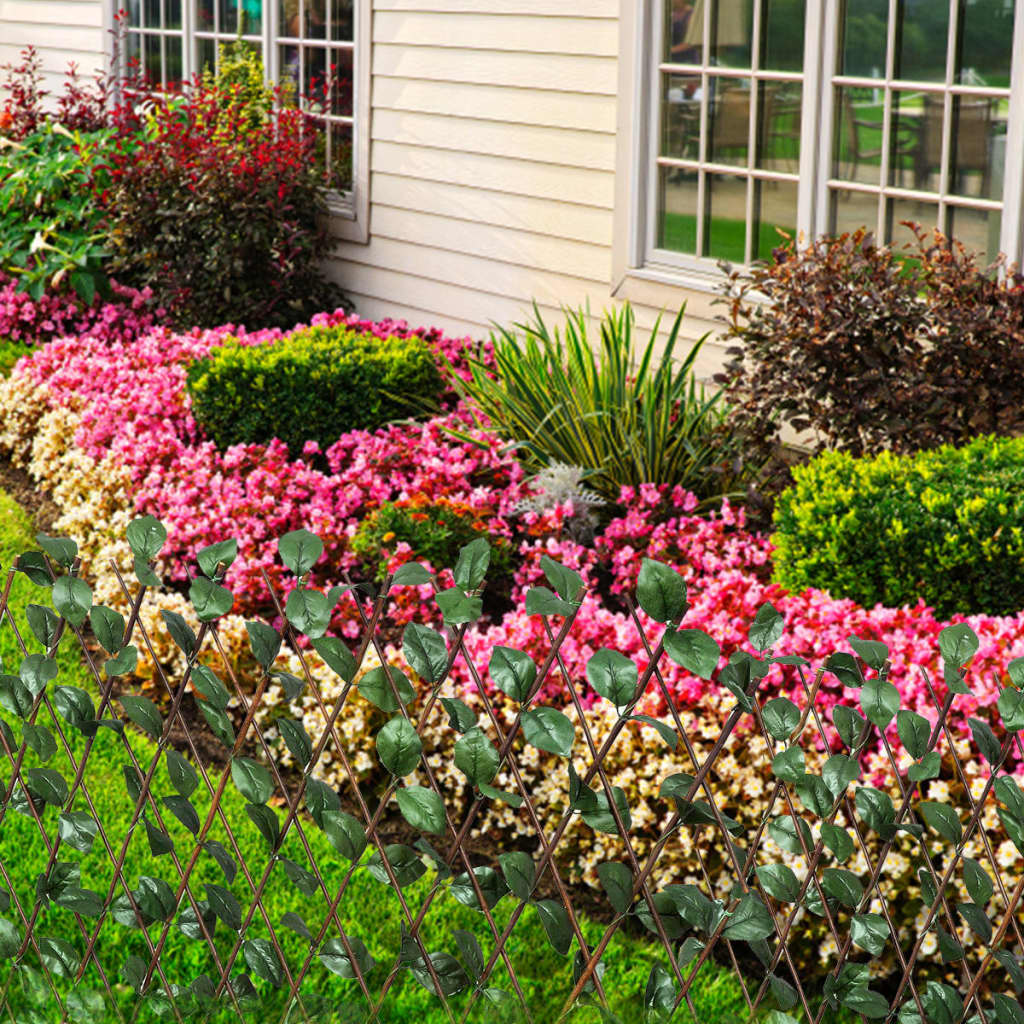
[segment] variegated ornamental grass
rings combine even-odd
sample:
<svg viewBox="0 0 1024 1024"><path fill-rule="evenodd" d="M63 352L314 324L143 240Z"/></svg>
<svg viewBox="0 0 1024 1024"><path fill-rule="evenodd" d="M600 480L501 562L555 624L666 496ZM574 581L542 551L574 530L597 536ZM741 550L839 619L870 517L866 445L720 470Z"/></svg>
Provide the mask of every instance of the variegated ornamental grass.
<svg viewBox="0 0 1024 1024"><path fill-rule="evenodd" d="M1024 979L1018 918L1024 878L1003 869L1001 843L1024 848L1024 793L1006 766L1024 725L1024 659L1010 661L993 722L969 718L970 754L986 768L971 780L962 771L968 752L950 729L970 700L980 641L968 624L945 626L936 638L941 677L924 681L936 704L932 720L904 706L886 644L853 635L820 666L784 652L785 617L768 601L743 626L748 644L722 664L716 637L691 622L691 593L683 576L664 562L645 558L628 603L646 664L610 646L592 651L582 674L569 671L560 653L586 610L587 582L576 570L546 556L523 601L549 640L544 657L504 644L473 652L464 641L486 591L491 545L482 537L463 548L450 574L409 561L379 587L313 585L325 544L308 530L290 531L275 547L283 586L267 583L281 617L244 623L255 688L242 688L220 634L235 600L225 576L240 550L230 537L198 551L184 600L197 627L165 608L151 630L144 614L167 530L149 515L127 524L129 564L108 566L132 609L127 616L95 600L74 541L44 536L16 562L41 595L19 624L3 603L4 625L24 641L22 661L0 677L0 743L11 774L0 812L30 817L49 853L49 868L34 881L0 851L6 895L0 936L6 957L47 984L65 1013L63 978L90 979L75 991L76 1007L101 1002L112 981L94 953L102 930L143 930L147 951L128 955L119 976L139 993L129 1018L150 1010L174 1019L211 1008L241 1014L277 993L283 1019L317 1019L318 1006L302 982L319 970L347 978L363 1019L381 1019L392 986L407 975L436 996L450 1020L503 1012L533 1018L512 958L519 922L535 914L552 949L565 959L563 1013L594 1012L611 1021L602 958L617 931L633 920L655 934L660 952L641 995L646 1017L659 1020L685 1007L700 966L716 954L733 963L751 1006L772 1006L775 1024L845 1010L868 1019L1016 1022ZM362 871L391 891L406 925L393 948L376 958L341 923L351 879ZM125 748L124 796L134 808L126 836L109 836L83 782L89 751L108 732ZM571 832L599 853L596 873L608 924L585 935L562 851ZM673 663L727 693L716 733L669 697L663 673ZM428 586L440 613L435 625L407 622L394 652L384 648L391 591ZM657 796L636 797L605 770L621 738L658 765ZM771 791L752 807L721 792L741 735ZM177 648L180 668L154 662L164 699L141 696L123 684L140 651L158 642ZM520 817L526 842L504 850L472 839L472 824L493 805ZM209 954L197 977L165 977L160 952L177 928ZM78 641L94 669L95 691L61 682L55 656ZM486 941L433 924L449 897L483 915ZM363 772L351 763L356 741L337 726L369 704L372 759ZM271 920L263 905L272 886L294 885L308 897L307 913ZM238 825L218 810L231 788L264 852L238 861ZM161 862L155 874L129 882L119 868L130 842L144 842ZM817 977L798 962L801 937L825 931L834 942ZM331 608L350 602L364 627L353 645L328 634ZM965 787L941 800L933 789L944 736ZM917 891L885 885L886 865L897 857L911 859ZM99 843L108 851L107 871L84 881L75 857ZM800 687L785 697L766 681L776 665L794 671ZM329 748L342 766L337 787L325 784L314 769ZM273 733L257 713L272 684L280 690ZM312 649L337 683L327 696L311 668ZM649 691L660 691L670 711L659 718L643 712ZM820 699L824 686L839 684L848 700L830 706ZM306 862L283 858L284 843L299 835ZM667 852L688 843L692 877ZM316 858L308 836L323 833L333 853ZM899 924L915 900L919 924L908 936ZM312 731L305 711L312 699L326 719ZM549 788L532 783L538 755L543 755ZM341 883L327 887L322 871L345 864ZM456 664L468 674L475 698L453 678ZM198 888L199 866L221 874ZM899 969L883 979L878 966L895 958ZM707 837L716 837L721 853L712 864ZM66 921L71 939L49 931ZM594 703L583 706L584 676Z"/></svg>

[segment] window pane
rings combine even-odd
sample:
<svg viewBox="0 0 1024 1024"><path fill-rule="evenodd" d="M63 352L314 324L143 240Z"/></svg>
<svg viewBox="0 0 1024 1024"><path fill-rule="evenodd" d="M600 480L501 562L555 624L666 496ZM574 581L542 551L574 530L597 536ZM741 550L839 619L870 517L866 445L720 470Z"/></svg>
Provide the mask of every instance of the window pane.
<svg viewBox="0 0 1024 1024"><path fill-rule="evenodd" d="M758 152L756 166L762 169L796 173L799 165L802 96L800 86L788 83L762 83L760 87L758 121Z"/></svg>
<svg viewBox="0 0 1024 1024"><path fill-rule="evenodd" d="M164 70L167 87L176 90L181 88L183 76L182 49L182 42L180 38L165 38L165 45L166 61Z"/></svg>
<svg viewBox="0 0 1024 1024"><path fill-rule="evenodd" d="M945 80L949 25L949 4L942 0L901 0L897 7L895 77L910 80L933 82Z"/></svg>
<svg viewBox="0 0 1024 1024"><path fill-rule="evenodd" d="M846 0L843 6L842 23L842 38L840 72L844 75L877 78L884 78L886 59L886 35L888 12L888 0Z"/></svg>
<svg viewBox="0 0 1024 1024"><path fill-rule="evenodd" d="M158 87L162 85L162 66L160 40L159 36L152 36L146 35L144 39L144 71L146 80L150 85Z"/></svg>
<svg viewBox="0 0 1024 1024"><path fill-rule="evenodd" d="M696 239L698 179L697 172L661 167L659 174L659 211L657 241L657 247L692 255L696 255Z"/></svg>
<svg viewBox="0 0 1024 1024"><path fill-rule="evenodd" d="M704 0L711 3L711 47L712 63L728 67L751 68L751 51L753 0Z"/></svg>
<svg viewBox="0 0 1024 1024"><path fill-rule="evenodd" d="M666 21L664 33L664 60L676 63L702 63L703 49L703 16L707 6L705 2L696 3L696 0L666 0Z"/></svg>
<svg viewBox="0 0 1024 1024"><path fill-rule="evenodd" d="M127 34L125 41L125 59L128 66L129 74L132 70L141 71L141 38L138 33L132 32Z"/></svg>
<svg viewBox="0 0 1024 1024"><path fill-rule="evenodd" d="M700 111L700 89L701 79L699 75L670 75L662 75L663 88L662 99L661 155L678 158L697 160L699 156Z"/></svg>
<svg viewBox="0 0 1024 1024"><path fill-rule="evenodd" d="M714 94L710 99L708 113L708 128L709 136L708 155L712 162L746 166L749 146L751 89L742 80L718 79L713 82Z"/></svg>
<svg viewBox="0 0 1024 1024"><path fill-rule="evenodd" d="M180 30L182 26L181 15L181 0L166 0L165 9L165 27L171 29Z"/></svg>
<svg viewBox="0 0 1024 1024"><path fill-rule="evenodd" d="M994 86L1005 88L1009 86L1014 24L1014 5L1003 0L971 0L965 5L961 5L960 14L961 51L958 78L962 83Z"/></svg>
<svg viewBox="0 0 1024 1024"><path fill-rule="evenodd" d="M342 192L350 191L352 187L352 144L351 125L330 124L325 135L325 142L327 149L327 187L333 191Z"/></svg>
<svg viewBox="0 0 1024 1024"><path fill-rule="evenodd" d="M877 90L841 87L837 87L834 120L832 177L880 185L883 129L883 102Z"/></svg>
<svg viewBox="0 0 1024 1024"><path fill-rule="evenodd" d="M1006 147L1006 121L999 118L997 102L986 98L954 97L952 115L953 120L950 191L962 195L973 195L994 199L1002 198L1002 177Z"/></svg>
<svg viewBox="0 0 1024 1024"><path fill-rule="evenodd" d="M279 32L286 37L299 37L299 0L280 0L279 13Z"/></svg>
<svg viewBox="0 0 1024 1024"><path fill-rule="evenodd" d="M942 149L944 110L943 95L937 94L895 90L892 94L892 121L890 139L889 184L899 187L911 187L920 191L933 191L938 189L942 164Z"/></svg>
<svg viewBox="0 0 1024 1024"><path fill-rule="evenodd" d="M707 178L705 228L705 256L717 259L723 259L737 263L743 263L745 258L747 180L733 176L708 174Z"/></svg>
<svg viewBox="0 0 1024 1024"><path fill-rule="evenodd" d="M219 32L235 34L238 30L238 8L239 0L219 0Z"/></svg>
<svg viewBox="0 0 1024 1024"><path fill-rule="evenodd" d="M331 0L331 18L330 39L338 41L350 41L354 39L354 23L353 0Z"/></svg>
<svg viewBox="0 0 1024 1024"><path fill-rule="evenodd" d="M198 0L197 9L198 25L201 30L211 30L214 26L214 0Z"/></svg>
<svg viewBox="0 0 1024 1024"><path fill-rule="evenodd" d="M283 94L283 101L290 105L297 103L299 95L300 72L301 60L299 47L294 45L280 47L279 59L280 63L280 82Z"/></svg>
<svg viewBox="0 0 1024 1024"><path fill-rule="evenodd" d="M208 70L212 73L215 69L216 55L216 45L213 40L205 39L198 39L198 72L201 74Z"/></svg>
<svg viewBox="0 0 1024 1024"><path fill-rule="evenodd" d="M755 185L754 221L753 225L754 241L753 255L755 259L770 260L774 249L785 244L787 240L779 232L780 228L791 239L796 239L797 193L797 184L788 182L758 181Z"/></svg>
<svg viewBox="0 0 1024 1024"><path fill-rule="evenodd" d="M920 224L927 229L938 224L938 208L937 204L905 199L887 199L886 204L885 237L883 241L891 244L896 251L901 252L905 257L917 247L916 237L911 228L907 227L907 223Z"/></svg>
<svg viewBox="0 0 1024 1024"><path fill-rule="evenodd" d="M241 0L239 13L242 19L242 33L248 35L254 35L262 33L262 0Z"/></svg>
<svg viewBox="0 0 1024 1024"><path fill-rule="evenodd" d="M125 6L128 13L128 24L137 27L141 24L141 0L129 0Z"/></svg>
<svg viewBox="0 0 1024 1024"><path fill-rule="evenodd" d="M878 210L878 195L871 193L865 193L848 190L834 190L831 194L831 208L829 212L829 234L836 235L852 232L864 227L873 234L877 234Z"/></svg>
<svg viewBox="0 0 1024 1024"><path fill-rule="evenodd" d="M330 73L331 88L330 103L330 114L337 116L352 116L353 110L353 71L352 50L331 50L330 55L331 62Z"/></svg>
<svg viewBox="0 0 1024 1024"><path fill-rule="evenodd" d="M328 105L330 82L327 72L327 52L320 48L305 49L304 59L305 69L305 76L302 88L302 95L308 102L310 109L326 112Z"/></svg>
<svg viewBox="0 0 1024 1024"><path fill-rule="evenodd" d="M762 11L762 43L760 64L762 68L776 70L799 71L803 69L804 26L805 18L805 0L763 0Z"/></svg>
<svg viewBox="0 0 1024 1024"><path fill-rule="evenodd" d="M946 233L948 237L957 239L970 250L979 254L983 262L987 264L995 260L1000 250L999 240L1001 225L1001 212L949 207L947 211Z"/></svg>
<svg viewBox="0 0 1024 1024"><path fill-rule="evenodd" d="M144 0L143 8L144 22L145 27L152 28L157 28L161 27L160 0Z"/></svg>

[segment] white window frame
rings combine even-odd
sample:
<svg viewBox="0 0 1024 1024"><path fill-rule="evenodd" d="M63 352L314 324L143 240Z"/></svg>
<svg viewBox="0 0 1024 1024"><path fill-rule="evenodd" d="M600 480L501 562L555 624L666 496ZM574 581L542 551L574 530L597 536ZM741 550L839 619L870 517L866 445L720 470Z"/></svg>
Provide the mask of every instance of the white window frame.
<svg viewBox="0 0 1024 1024"><path fill-rule="evenodd" d="M723 277L716 258L694 256L657 248L654 244L657 213L657 149L659 141L659 69L665 0L623 0L620 39L618 132L612 294L658 302L662 285L681 286L704 291L715 290ZM797 187L797 236L805 240L827 233L833 126L832 68L836 67L840 0L806 0L801 140ZM1016 10L1005 158L1000 247L1012 263L1024 264L1024 0L1015 0ZM885 184L881 194L898 198L935 200L935 194ZM951 85L939 82L936 89L949 101L954 92L970 94L971 88ZM992 202L959 198L956 205L991 208ZM889 0L891 14L898 0Z"/></svg>
<svg viewBox="0 0 1024 1024"><path fill-rule="evenodd" d="M353 57L353 104L351 117L331 117L335 123L350 123L352 127L352 188L346 192L329 191L327 195L331 234L335 239L363 243L369 242L369 223L371 80L372 0L353 0L353 42L298 39L284 35L279 22L279 0L263 0L262 31L242 37L259 44L267 83L278 81L280 74L279 49L281 45L299 45L337 50L351 50ZM145 34L161 35L183 39L183 80L190 80L199 68L198 48L200 39L222 42L237 38L237 33L197 28L197 0L181 0L182 22L180 29L143 30ZM105 26L112 31L116 12L125 5L125 0L108 0L104 10ZM109 33L108 61L113 58L113 33Z"/></svg>

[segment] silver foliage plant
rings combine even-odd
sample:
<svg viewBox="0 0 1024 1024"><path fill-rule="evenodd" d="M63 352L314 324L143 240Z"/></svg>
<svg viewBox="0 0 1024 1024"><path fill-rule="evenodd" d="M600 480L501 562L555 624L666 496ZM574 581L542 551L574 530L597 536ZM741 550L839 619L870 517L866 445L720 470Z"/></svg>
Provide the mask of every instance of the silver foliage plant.
<svg viewBox="0 0 1024 1024"><path fill-rule="evenodd" d="M535 513L539 515L571 502L574 514L568 524L570 534L578 538L591 536L597 524L596 508L606 505L605 499L585 486L584 482L589 473L584 468L560 462L555 462L544 468L529 480L534 494L517 502L514 509L517 514Z"/></svg>

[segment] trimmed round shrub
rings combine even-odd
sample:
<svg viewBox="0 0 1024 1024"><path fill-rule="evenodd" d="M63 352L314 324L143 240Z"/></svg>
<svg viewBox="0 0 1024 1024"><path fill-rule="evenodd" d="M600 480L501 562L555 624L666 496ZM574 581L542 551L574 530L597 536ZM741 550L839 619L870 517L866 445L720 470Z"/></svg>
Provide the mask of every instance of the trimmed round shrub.
<svg viewBox="0 0 1024 1024"><path fill-rule="evenodd" d="M338 325L312 327L265 345L244 345L232 340L188 368L187 386L195 419L222 450L235 443L265 443L276 437L286 443L292 455L300 455L309 440L326 449L348 430L372 430L388 422L434 408L445 386L428 343L418 336L378 336Z"/></svg>
<svg viewBox="0 0 1024 1024"><path fill-rule="evenodd" d="M794 591L813 586L867 606L880 602L892 607L916 603L920 597L942 616L960 613L1014 614L1024 608L1024 438L999 438L985 436L961 448L946 446L908 456L885 453L873 458L857 458L842 452L828 452L793 470L795 484L780 496L775 513L775 580Z"/></svg>

